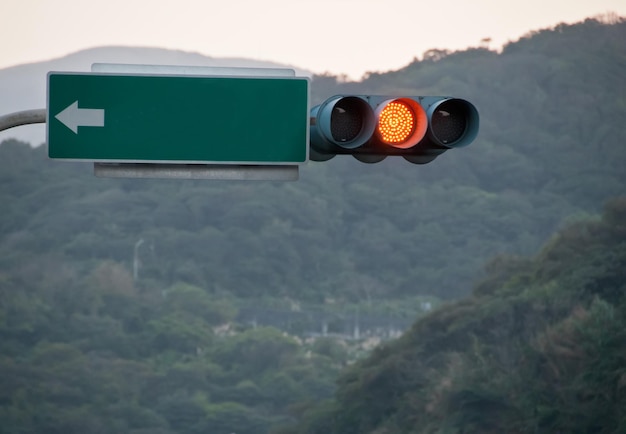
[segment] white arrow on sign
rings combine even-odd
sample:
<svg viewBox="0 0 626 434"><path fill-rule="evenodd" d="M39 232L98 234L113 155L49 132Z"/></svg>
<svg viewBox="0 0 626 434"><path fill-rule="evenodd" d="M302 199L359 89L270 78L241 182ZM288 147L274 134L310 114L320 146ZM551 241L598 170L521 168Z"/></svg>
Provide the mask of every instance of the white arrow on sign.
<svg viewBox="0 0 626 434"><path fill-rule="evenodd" d="M103 109L98 109L78 108L78 101L77 100L54 117L75 133L78 134L78 126L100 127L104 127L105 121L104 122L105 110Z"/></svg>

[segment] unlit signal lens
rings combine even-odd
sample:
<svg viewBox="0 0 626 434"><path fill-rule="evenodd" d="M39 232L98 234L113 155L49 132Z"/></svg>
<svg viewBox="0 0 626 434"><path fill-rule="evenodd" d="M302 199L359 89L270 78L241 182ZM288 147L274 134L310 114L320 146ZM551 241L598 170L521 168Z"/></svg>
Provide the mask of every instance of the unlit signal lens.
<svg viewBox="0 0 626 434"><path fill-rule="evenodd" d="M479 117L476 108L470 103L464 100L455 98L451 98L441 101L439 101L429 107L428 112L430 119L430 135L434 142L445 147L449 148L466 146L474 140L478 132Z"/></svg>
<svg viewBox="0 0 626 434"><path fill-rule="evenodd" d="M331 134L334 141L341 143L351 142L360 134L363 129L364 123L364 110L360 107L364 106L363 100L352 98L344 98L335 104L332 110L330 121Z"/></svg>
<svg viewBox="0 0 626 434"><path fill-rule="evenodd" d="M322 104L312 108L311 114L315 121L311 126L311 135L313 146L317 151L334 153L334 146L346 149L354 149L366 143L374 133L376 123L374 111L365 99L357 96L336 96L327 100Z"/></svg>

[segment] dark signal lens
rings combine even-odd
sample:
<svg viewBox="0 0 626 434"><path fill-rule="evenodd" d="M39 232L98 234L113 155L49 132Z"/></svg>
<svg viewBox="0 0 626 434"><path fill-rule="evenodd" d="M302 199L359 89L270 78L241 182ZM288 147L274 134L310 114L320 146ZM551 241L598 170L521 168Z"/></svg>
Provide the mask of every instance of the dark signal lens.
<svg viewBox="0 0 626 434"><path fill-rule="evenodd" d="M330 124L331 134L334 140L341 143L352 141L357 137L364 127L364 116L363 111L360 106L360 100L344 98L333 107L330 120Z"/></svg>
<svg viewBox="0 0 626 434"><path fill-rule="evenodd" d="M361 146L369 140L374 132L375 126L375 117L373 109L365 99L357 96L336 96L327 100L322 104L311 109L311 114L314 120L311 126L311 146L321 152L334 152L333 147L338 146L345 149L354 149Z"/></svg>
<svg viewBox="0 0 626 434"><path fill-rule="evenodd" d="M460 103L451 102L442 104L433 114L431 120L433 133L442 144L451 144L462 138L467 128L467 110Z"/></svg>
<svg viewBox="0 0 626 434"><path fill-rule="evenodd" d="M438 144L449 148L466 146L474 140L478 132L479 117L476 108L470 103L462 99L451 98L432 105L428 110L428 114L430 118L430 136Z"/></svg>

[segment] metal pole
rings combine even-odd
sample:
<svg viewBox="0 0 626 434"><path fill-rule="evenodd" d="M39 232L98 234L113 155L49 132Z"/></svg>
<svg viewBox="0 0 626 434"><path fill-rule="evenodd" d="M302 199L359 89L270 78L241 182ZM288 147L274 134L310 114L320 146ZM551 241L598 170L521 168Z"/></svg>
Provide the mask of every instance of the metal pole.
<svg viewBox="0 0 626 434"><path fill-rule="evenodd" d="M0 132L10 128L22 125L38 123L46 123L46 109L34 109L32 110L27 110L8 114L0 117Z"/></svg>
<svg viewBox="0 0 626 434"><path fill-rule="evenodd" d="M133 281L136 282L138 278L140 263L138 255L138 250L140 246L145 242L142 238L135 243L134 248L133 269Z"/></svg>

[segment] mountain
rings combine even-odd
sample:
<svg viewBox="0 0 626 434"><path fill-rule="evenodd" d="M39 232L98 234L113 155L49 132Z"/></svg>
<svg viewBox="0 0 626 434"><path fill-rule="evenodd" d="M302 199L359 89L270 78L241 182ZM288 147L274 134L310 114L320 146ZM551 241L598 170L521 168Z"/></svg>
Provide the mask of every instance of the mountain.
<svg viewBox="0 0 626 434"><path fill-rule="evenodd" d="M49 71L90 71L92 63L120 63L133 64L235 67L284 68L296 69L297 74L311 76L310 72L277 63L257 60L237 58L214 58L191 52L143 47L123 47L112 46L87 49L56 59L0 69L0 116L22 110L46 108L46 76ZM0 132L0 141L10 138L16 138L38 146L45 141L45 127L41 125L29 125Z"/></svg>
<svg viewBox="0 0 626 434"><path fill-rule="evenodd" d="M475 286L472 296L450 303L415 323L411 330L399 339L379 348L368 358L346 369L339 380L335 399L306 410L302 427L283 433L332 434L404 433L408 434L453 433L623 433L626 426L626 346L626 196L608 203L601 218L569 225L561 231L532 258L500 258L491 263L485 280Z"/></svg>
<svg viewBox="0 0 626 434"><path fill-rule="evenodd" d="M136 242L143 238L141 278L149 285L168 286L181 281L215 292L225 291L246 297L270 295L319 302L327 299L344 301L401 299L418 295L452 298L469 293L471 282L481 278L483 264L497 254L533 254L563 223L596 214L607 200L623 193L626 177L622 162L626 159L626 134L620 123L626 116L626 89L622 82L626 73L626 22L607 23L593 20L544 30L505 47L502 54L480 48L451 53L434 52L400 70L385 74L373 74L361 82L344 82L333 76L314 76L312 83L313 102L341 93L362 93L459 96L474 102L481 114L481 133L470 147L446 152L428 165L415 165L393 157L372 166L341 155L325 163L310 163L301 168L300 182L293 184L93 179L90 164L49 161L44 147L26 151L16 144L0 146L1 193L6 210L0 218L0 254L14 259L33 255L31 239L38 239L39 255L59 251L71 262L112 260L126 265Z"/></svg>
<svg viewBox="0 0 626 434"><path fill-rule="evenodd" d="M456 52L434 50L402 69L349 83L332 76L313 76L311 98L316 103L335 94L453 95L475 102L481 115L481 131L472 146L447 152L423 167L393 157L371 166L341 155L327 162L303 165L298 183L95 178L90 163L50 161L46 147L7 139L0 146L0 432L188 434L219 431L249 434L302 432L311 433L615 433L624 431L626 236L625 228L626 94L626 19L587 20L534 32L498 52L477 48ZM366 314L413 321L409 332L353 365L347 343L302 333L318 317L318 335L340 333L349 324L360 355L376 343L357 331ZM249 306L265 308L285 330L236 323ZM440 308L421 320L422 313L439 304ZM332 382L343 368L335 390Z"/></svg>
<svg viewBox="0 0 626 434"><path fill-rule="evenodd" d="M442 176L420 191L454 180L459 190L446 214L434 204L451 199L451 195L434 195L420 202L422 212L417 218L420 222L449 221L454 214L463 216L445 227L464 232L456 247L491 238L488 232L502 230L499 236L518 246L544 229L556 230L541 248L494 256L484 267L482 278L475 281L472 291L419 320L400 339L377 348L371 356L342 372L334 399L301 410L304 424L280 433L402 434L493 433L625 433L626 340L626 210L624 166L626 155L626 136L621 132L626 113L626 19L605 22L594 20L537 31L505 47L500 54L478 49L454 53L435 51L397 72L371 76L361 84L362 88L421 94L444 92L464 96L477 104L481 113L481 135L466 156L456 152L433 163ZM548 221L565 209L569 209L557 225ZM518 227L517 219L543 224ZM485 244L478 242L468 252L478 253ZM610 196L622 196L607 203L601 213L597 211ZM441 267L448 273L454 265L442 260ZM478 205L482 211L471 215L466 212ZM457 158L466 160L465 164L449 166ZM493 198L502 205L491 208Z"/></svg>

